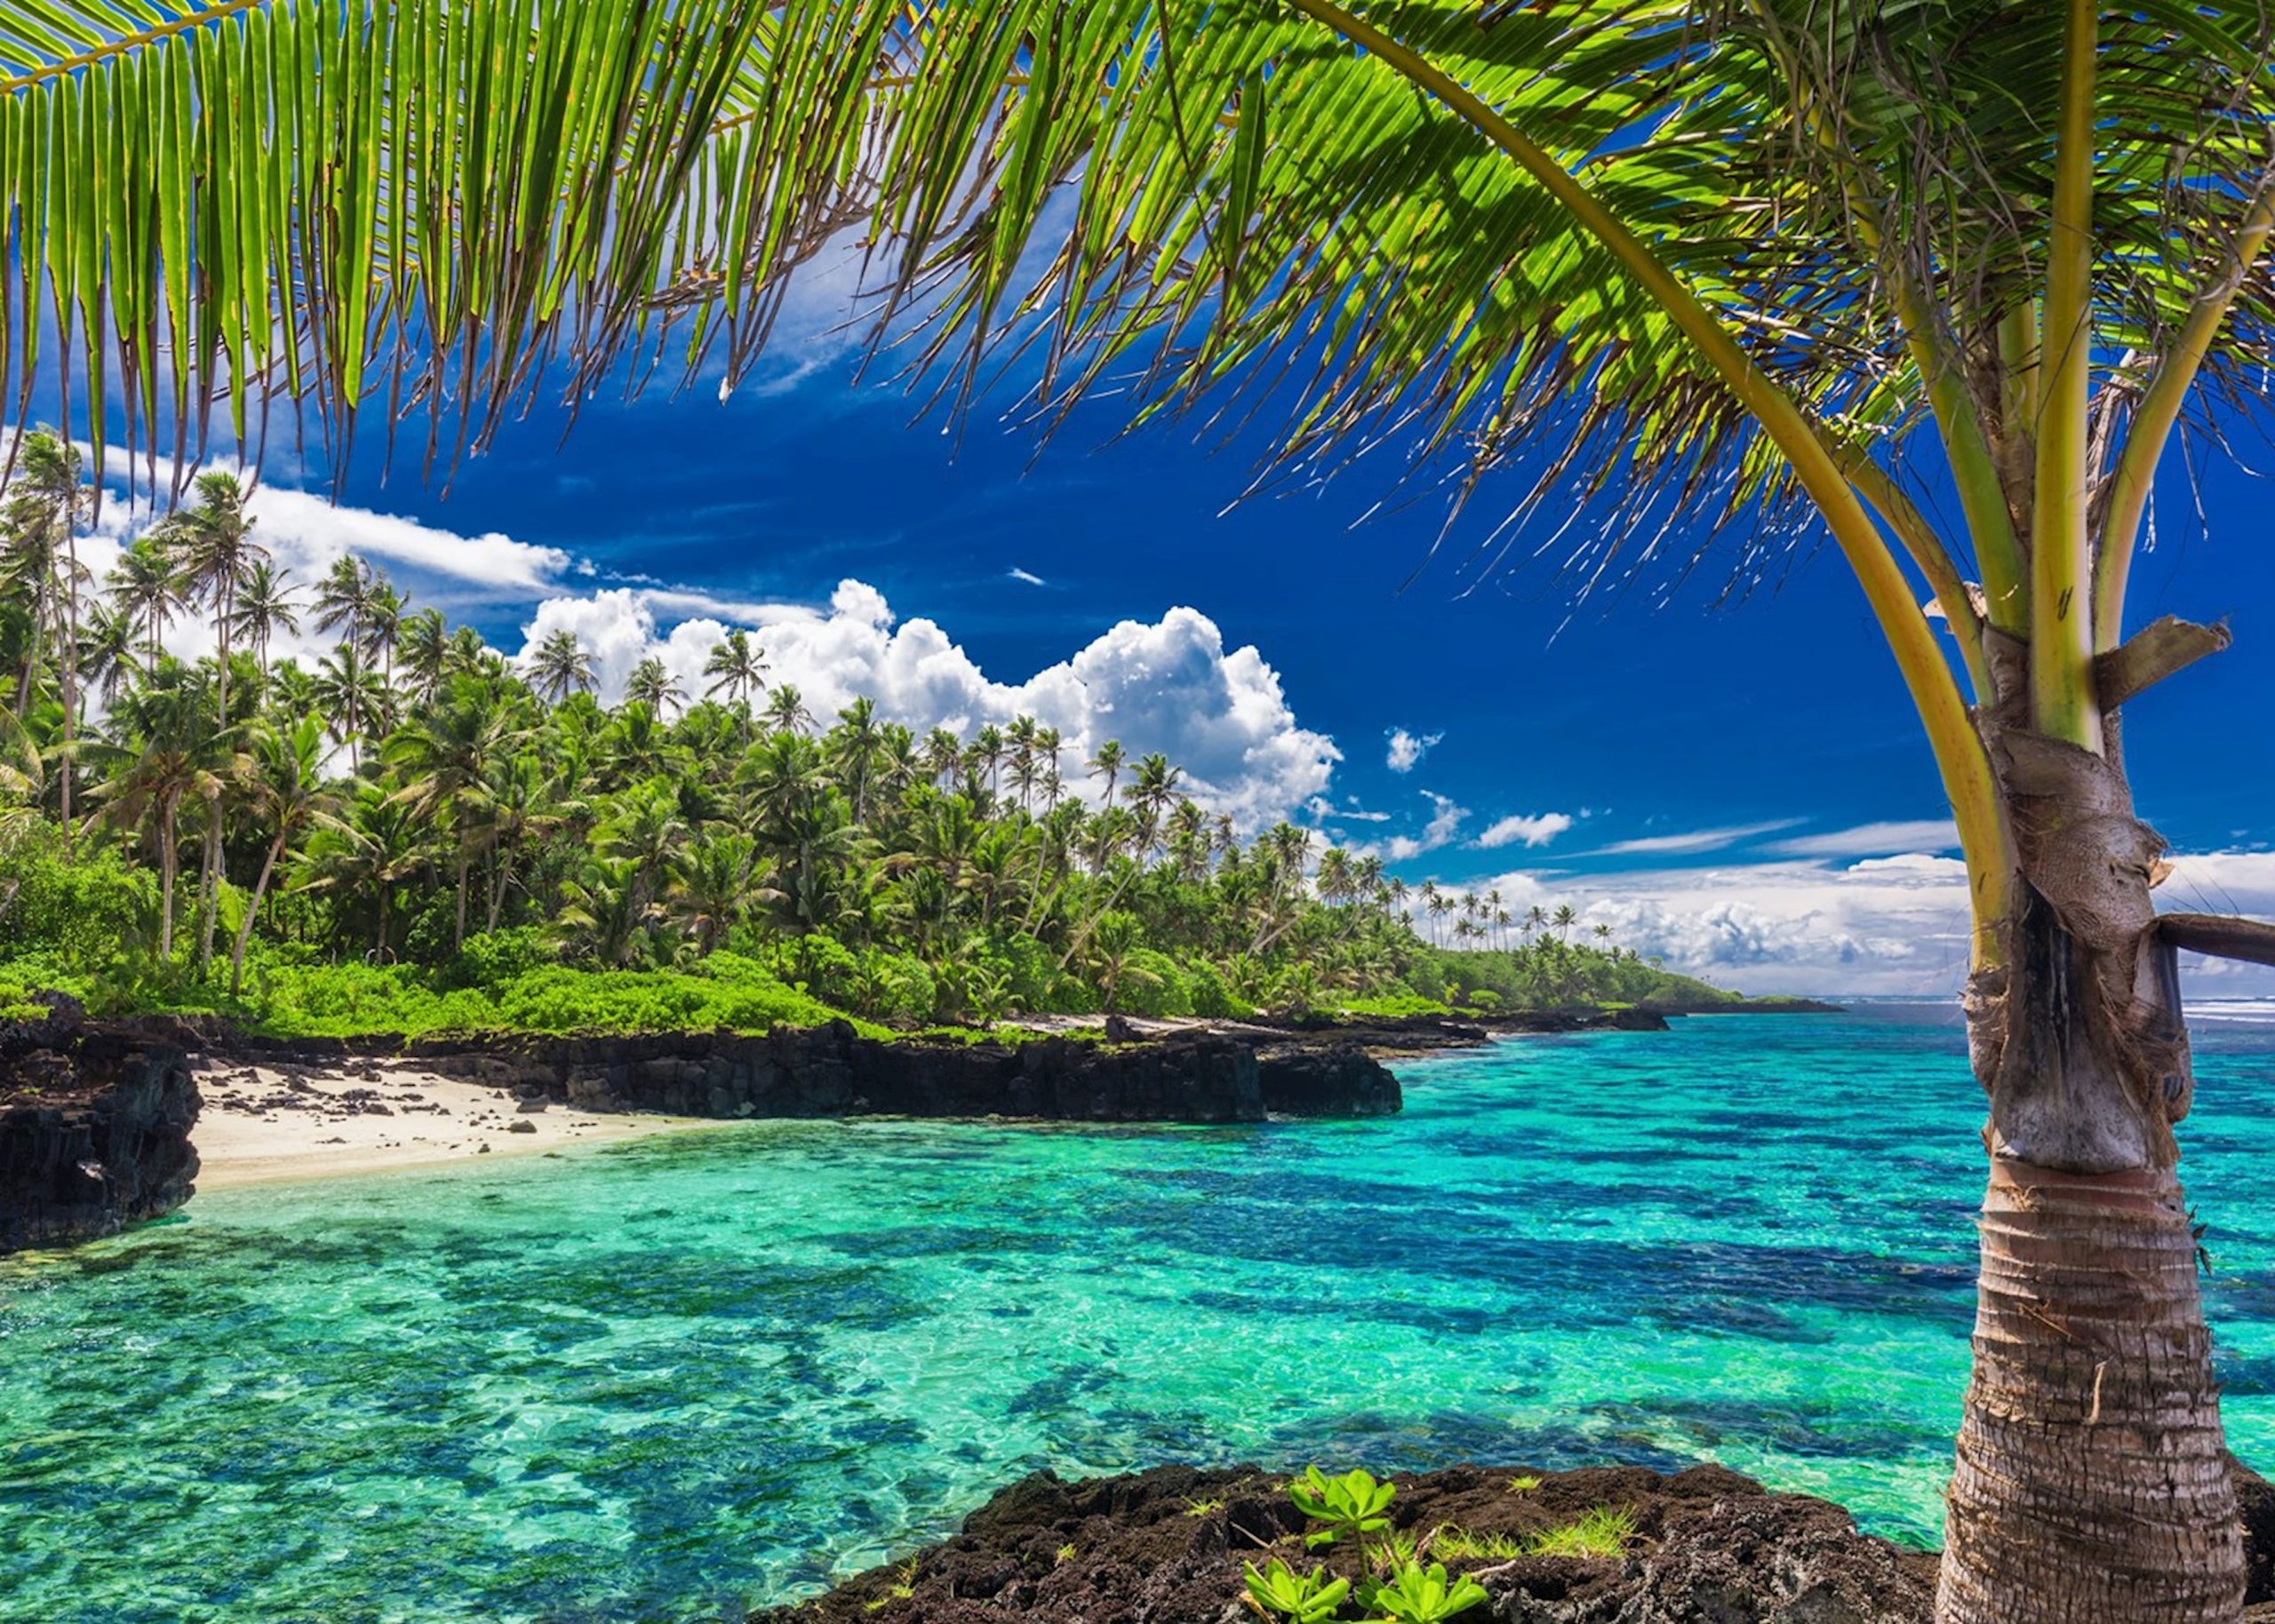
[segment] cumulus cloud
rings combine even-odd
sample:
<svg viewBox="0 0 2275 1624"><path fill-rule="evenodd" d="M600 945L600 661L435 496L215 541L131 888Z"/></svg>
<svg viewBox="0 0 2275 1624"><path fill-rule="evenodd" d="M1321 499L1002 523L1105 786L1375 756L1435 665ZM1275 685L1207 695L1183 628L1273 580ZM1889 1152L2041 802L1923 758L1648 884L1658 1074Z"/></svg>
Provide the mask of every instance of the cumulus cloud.
<svg viewBox="0 0 2275 1624"><path fill-rule="evenodd" d="M1479 834L1474 844L1481 848L1491 849L1518 844L1529 848L1542 847L1574 826L1574 817L1562 812L1537 815L1513 815L1496 821Z"/></svg>
<svg viewBox="0 0 2275 1624"><path fill-rule="evenodd" d="M1404 774L1411 771L1427 752L1443 739L1442 732L1421 736L1401 727L1389 730L1386 765L1392 772Z"/></svg>
<svg viewBox="0 0 2275 1624"><path fill-rule="evenodd" d="M699 613L666 624L699 596L625 585L541 601L525 628L524 655L554 631L573 632L590 657L602 697L613 700L641 658L658 657L687 692L701 693L704 659L731 625L751 628L766 654L769 681L795 685L812 712L826 719L859 696L874 699L882 715L921 731L941 725L967 736L978 727L1027 713L1063 735L1070 790L1085 787L1075 763L1113 737L1133 757L1158 750L1184 769L1186 792L1252 829L1286 816L1324 791L1340 754L1329 736L1299 726L1275 672L1252 645L1227 650L1218 626L1195 609L1177 606L1153 622L1122 621L1063 661L1016 683L994 680L931 618L900 619L875 587L851 578L840 584L825 611L787 604L700 604L732 613Z"/></svg>
<svg viewBox="0 0 2275 1624"><path fill-rule="evenodd" d="M1967 973L1970 932L1966 869L1959 859L1926 851L1853 860L1795 859L1590 875L1527 871L1459 880L1461 889L1499 889L1513 910L1571 904L1585 928L1607 923L1618 944L1663 958L1668 967L1749 992L1940 998L1955 994ZM2177 856L2172 875L2157 894L2159 907L2266 915L2275 912L2275 852L2223 851ZM2275 971L2183 954L2183 983L2191 1006L2275 994Z"/></svg>

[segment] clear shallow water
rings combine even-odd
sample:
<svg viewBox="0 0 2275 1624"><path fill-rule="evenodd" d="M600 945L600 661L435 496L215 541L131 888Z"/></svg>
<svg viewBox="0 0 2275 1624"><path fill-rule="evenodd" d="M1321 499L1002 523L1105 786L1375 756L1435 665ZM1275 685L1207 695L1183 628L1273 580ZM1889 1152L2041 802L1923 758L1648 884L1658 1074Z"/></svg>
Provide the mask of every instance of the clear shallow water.
<svg viewBox="0 0 2275 1624"><path fill-rule="evenodd" d="M1034 1467L1098 1473L1173 1459L1418 1468L1467 1458L1554 1465L1711 1460L1852 1505L1880 1532L1930 1540L1965 1369L1980 1117L1954 1027L1884 1009L1856 1017L1692 1019L1671 1033L1527 1039L1404 1067L1409 1111L1393 1122L1114 1131L901 1123L743 1125L543 1158L200 1196L182 1219L62 1255L0 1265L0 1620L709 1620L807 1591L943 1532L996 1487ZM2230 1021L2206 1028L2185 1170L2217 1265L2208 1286L2238 1452L2275 1459L2275 1162L2261 1148L2275 1097L2275 1029Z"/></svg>

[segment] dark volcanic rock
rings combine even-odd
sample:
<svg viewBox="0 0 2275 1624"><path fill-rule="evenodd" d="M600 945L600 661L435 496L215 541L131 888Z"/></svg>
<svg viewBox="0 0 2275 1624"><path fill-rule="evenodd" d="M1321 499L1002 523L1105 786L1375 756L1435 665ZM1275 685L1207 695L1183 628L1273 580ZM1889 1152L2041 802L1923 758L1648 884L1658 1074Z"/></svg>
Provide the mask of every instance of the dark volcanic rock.
<svg viewBox="0 0 2275 1624"><path fill-rule="evenodd" d="M114 1233L129 1222L164 1214L189 1198L198 1164L189 1136L201 1102L183 1051L176 1046L82 1024L76 1007L60 999L48 1020L0 1025L0 1253Z"/></svg>
<svg viewBox="0 0 2275 1624"><path fill-rule="evenodd" d="M1353 1042L1329 1045L1274 1046L1258 1051L1257 1063L1265 1107L1273 1114L1300 1117L1369 1117L1398 1113L1402 1108L1402 1095L1395 1075Z"/></svg>
<svg viewBox="0 0 2275 1624"><path fill-rule="evenodd" d="M1776 1495L1724 1469L1704 1467L1668 1477L1632 1468L1534 1475L1470 1467L1398 1478L1397 1526L1431 1542L1449 1529L1520 1539L1569 1525L1599 1507L1624 1509L1634 1529L1620 1557L1454 1557L1449 1567L1478 1574L1492 1601L1470 1617L1511 1624L1927 1624L1932 1610L1936 1558L1860 1534L1840 1508L1801 1496ZM1209 1624L1250 1616L1241 1604L1242 1564L1277 1554L1305 1568L1321 1559L1347 1571L1348 1552L1305 1553L1301 1524L1284 1495L1285 1478L1244 1468L1216 1472L1175 1467L1071 1485L1044 1472L1008 1488L968 1519L958 1535L901 1564L869 1572L808 1603L751 1615L760 1624L999 1624L1012 1618L1048 1624Z"/></svg>
<svg viewBox="0 0 2275 1624"><path fill-rule="evenodd" d="M1353 1046L1330 1045L1311 1053L1280 1044L1260 1052L1254 1037L1196 1031L1119 1045L1052 1037L1015 1044L866 1039L844 1022L810 1029L779 1028L759 1036L724 1033L411 1043L397 1051L443 1074L511 1091L528 1102L563 1101L579 1110L648 1111L711 1118L818 1118L874 1114L1209 1124L1262 1120L1268 1111L1288 1115L1377 1115L1400 1109L1398 1084L1385 1068ZM226 1046L242 1054L347 1057L351 1046L317 1042L273 1045L239 1038Z"/></svg>

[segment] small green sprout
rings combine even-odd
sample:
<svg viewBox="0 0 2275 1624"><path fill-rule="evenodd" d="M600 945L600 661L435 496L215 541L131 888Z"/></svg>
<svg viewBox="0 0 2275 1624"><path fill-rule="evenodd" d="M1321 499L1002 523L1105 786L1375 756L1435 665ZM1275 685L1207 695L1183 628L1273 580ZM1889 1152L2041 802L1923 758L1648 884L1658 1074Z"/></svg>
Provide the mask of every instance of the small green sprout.
<svg viewBox="0 0 2275 1624"><path fill-rule="evenodd" d="M1185 1515L1197 1518L1206 1517L1224 1509L1225 1502L1222 1498L1192 1498L1187 1500Z"/></svg>
<svg viewBox="0 0 2275 1624"><path fill-rule="evenodd" d="M1433 1563L1425 1567L1416 1562L1403 1564L1390 1580L1375 1588L1368 1601L1374 1617L1369 1624L1438 1624L1489 1599L1485 1589L1466 1575L1450 1577L1443 1563Z"/></svg>
<svg viewBox="0 0 2275 1624"><path fill-rule="evenodd" d="M1515 1535L1497 1532L1475 1532L1449 1524L1434 1532L1430 1547L1433 1553L1452 1560L1507 1561L1529 1553L1523 1541Z"/></svg>
<svg viewBox="0 0 2275 1624"><path fill-rule="evenodd" d="M1395 1493L1393 1485L1378 1482L1363 1469L1355 1469L1339 1478L1329 1478L1314 1465L1289 1484L1289 1494L1297 1509L1309 1519L1327 1525L1306 1535L1306 1544L1314 1548L1334 1543L1346 1537L1361 1541L1390 1526L1385 1513Z"/></svg>
<svg viewBox="0 0 2275 1624"><path fill-rule="evenodd" d="M1078 1554L1076 1546L1071 1542L1060 1545L1057 1552L1057 1563L1063 1564L1075 1559Z"/></svg>
<svg viewBox="0 0 2275 1624"><path fill-rule="evenodd" d="M1308 1576L1297 1573L1282 1558L1273 1557L1262 1571L1251 1564L1245 1564L1248 1598L1251 1605L1265 1617L1278 1615L1295 1624L1324 1624L1333 1618L1350 1589L1349 1580L1331 1577L1323 1567L1315 1568Z"/></svg>
<svg viewBox="0 0 2275 1624"><path fill-rule="evenodd" d="M1624 1508L1597 1507L1571 1524L1535 1534L1528 1539L1529 1554L1550 1556L1616 1557L1635 1529L1633 1511Z"/></svg>
<svg viewBox="0 0 2275 1624"><path fill-rule="evenodd" d="M1537 1475L1522 1475L1511 1477L1508 1481L1509 1491L1516 1493L1528 1493L1539 1487L1542 1480Z"/></svg>

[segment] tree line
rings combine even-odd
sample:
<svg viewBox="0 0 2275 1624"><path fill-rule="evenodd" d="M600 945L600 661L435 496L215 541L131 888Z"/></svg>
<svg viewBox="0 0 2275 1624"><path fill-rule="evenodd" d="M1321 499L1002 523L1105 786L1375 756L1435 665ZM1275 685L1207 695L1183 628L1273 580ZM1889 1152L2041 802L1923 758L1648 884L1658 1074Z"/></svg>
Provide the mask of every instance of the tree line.
<svg viewBox="0 0 2275 1624"><path fill-rule="evenodd" d="M1610 943L1571 944L1572 910L1513 918L1499 896L1420 888L1285 820L1244 840L1229 815L1203 808L1169 759L1104 741L1085 759L1034 719L918 733L858 698L824 724L746 630L725 632L690 694L657 658L643 660L613 707L597 701L590 655L564 630L512 662L353 556L304 588L268 555L236 475L209 471L96 582L77 555L93 498L73 447L46 433L26 435L0 503L0 647L12 676L0 789L13 877L0 892L0 956L35 960L101 919L89 955L110 975L246 993L248 970L343 963L463 967L476 978L554 959L599 969L683 968L727 950L757 959L840 1007L906 1023L1095 1008L1199 1015L1481 991L1537 1002L1653 996L1674 980ZM337 639L311 669L271 649L305 627ZM212 651L191 661L171 651L170 633L197 621ZM1481 974L1442 948L1483 948L1510 961Z"/></svg>

